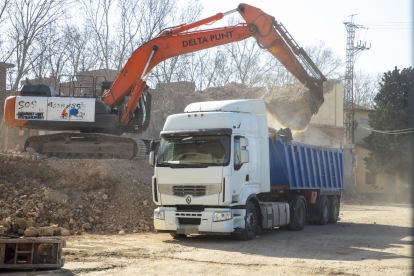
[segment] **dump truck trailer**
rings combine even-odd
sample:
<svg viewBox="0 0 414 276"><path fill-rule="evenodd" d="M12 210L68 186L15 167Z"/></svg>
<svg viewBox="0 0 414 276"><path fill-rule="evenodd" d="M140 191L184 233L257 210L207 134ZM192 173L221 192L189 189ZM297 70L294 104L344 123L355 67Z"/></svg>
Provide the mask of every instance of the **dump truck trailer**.
<svg viewBox="0 0 414 276"><path fill-rule="evenodd" d="M261 100L238 100L194 103L187 106L183 114L170 115L166 120L159 145L155 140L151 143L150 163L155 167L152 180L153 202L159 206L154 212L154 225L157 232L168 232L176 238L192 234L233 234L242 240L251 240L263 229L278 227L286 227L292 230L302 230L307 221L323 225L329 222L334 223L338 220L341 192L344 187L343 150L308 145L292 141L289 137L277 133L269 134L265 103Z"/></svg>

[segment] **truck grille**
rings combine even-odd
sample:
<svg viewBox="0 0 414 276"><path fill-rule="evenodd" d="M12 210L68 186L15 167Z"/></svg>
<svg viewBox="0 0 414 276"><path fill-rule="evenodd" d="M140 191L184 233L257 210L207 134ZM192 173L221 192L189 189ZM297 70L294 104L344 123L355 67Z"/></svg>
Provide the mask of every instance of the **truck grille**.
<svg viewBox="0 0 414 276"><path fill-rule="evenodd" d="M200 225L201 221L201 218L178 218L179 224L185 224L189 225L187 224L194 225Z"/></svg>
<svg viewBox="0 0 414 276"><path fill-rule="evenodd" d="M173 195L182 197L187 195L196 196L202 196L206 195L206 186L202 186L196 185L198 186L192 186L187 185L183 186L174 186L172 187Z"/></svg>

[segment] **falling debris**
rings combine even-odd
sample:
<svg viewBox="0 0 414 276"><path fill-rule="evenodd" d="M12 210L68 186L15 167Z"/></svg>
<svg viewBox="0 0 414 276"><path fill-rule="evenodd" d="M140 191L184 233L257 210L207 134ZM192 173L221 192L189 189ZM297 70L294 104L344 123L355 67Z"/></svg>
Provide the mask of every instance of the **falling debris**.
<svg viewBox="0 0 414 276"><path fill-rule="evenodd" d="M311 95L309 89L302 84L298 82L297 83L288 85L281 87L272 87L268 97L266 97L266 105L268 113L272 115L282 126L290 128L294 130L304 130L310 122L312 116L310 108ZM332 91L335 84L340 81L335 80L329 80L324 82L323 91L324 94Z"/></svg>

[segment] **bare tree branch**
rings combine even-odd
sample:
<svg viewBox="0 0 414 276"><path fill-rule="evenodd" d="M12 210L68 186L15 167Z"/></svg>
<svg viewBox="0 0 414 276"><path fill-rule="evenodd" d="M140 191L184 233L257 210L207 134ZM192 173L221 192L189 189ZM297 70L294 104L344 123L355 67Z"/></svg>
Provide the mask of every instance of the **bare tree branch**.
<svg viewBox="0 0 414 276"><path fill-rule="evenodd" d="M13 61L16 65L15 78L11 86L12 93L16 93L18 87L21 79L24 75L28 74L31 68L29 62L35 62L42 54L42 52L35 52L33 46L36 40L45 29L53 23L64 18L66 8L70 7L70 0L42 0L38 1L26 0L17 0L12 2L8 11L13 32L10 35L10 39L14 45L13 52L10 54L14 56Z"/></svg>

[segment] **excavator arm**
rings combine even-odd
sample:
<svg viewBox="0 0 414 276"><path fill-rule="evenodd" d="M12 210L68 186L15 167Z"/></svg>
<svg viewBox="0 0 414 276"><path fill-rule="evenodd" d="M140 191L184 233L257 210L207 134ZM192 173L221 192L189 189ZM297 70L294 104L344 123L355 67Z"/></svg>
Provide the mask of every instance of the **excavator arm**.
<svg viewBox="0 0 414 276"><path fill-rule="evenodd" d="M159 63L169 58L180 55L243 40L251 36L255 37L260 47L264 48L274 56L300 81L311 91L311 113L316 113L323 102L323 83L326 79L306 54L289 35L282 25L277 23L273 17L256 8L246 4L240 4L237 9L226 13L219 13L214 16L189 24L184 24L163 32L159 35L136 50L129 59L110 88L102 97L103 101L112 108L128 95L120 120L121 124L130 125L133 112L146 85L146 80L150 71ZM218 20L235 11L239 12L247 23L234 26L199 31L187 32L189 30L213 21ZM311 78L302 64L313 74ZM300 62L296 56L300 58Z"/></svg>
<svg viewBox="0 0 414 276"><path fill-rule="evenodd" d="M254 28L245 24L203 31L179 33L170 35L161 35L144 44L133 53L121 71L109 90L107 90L102 99L108 106L113 107L125 97L129 95L126 100L120 121L124 124L128 125L132 119L132 114L141 95L146 85L145 81L151 69L168 58L233 42L243 40L249 37L255 32Z"/></svg>

